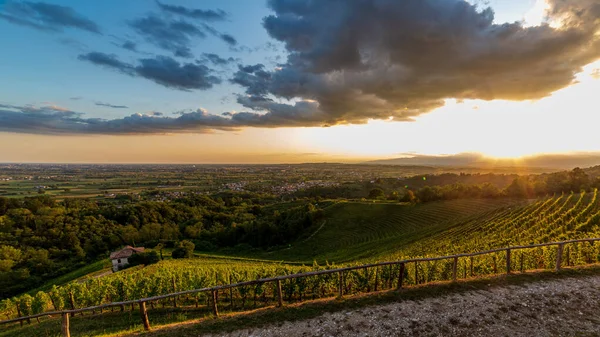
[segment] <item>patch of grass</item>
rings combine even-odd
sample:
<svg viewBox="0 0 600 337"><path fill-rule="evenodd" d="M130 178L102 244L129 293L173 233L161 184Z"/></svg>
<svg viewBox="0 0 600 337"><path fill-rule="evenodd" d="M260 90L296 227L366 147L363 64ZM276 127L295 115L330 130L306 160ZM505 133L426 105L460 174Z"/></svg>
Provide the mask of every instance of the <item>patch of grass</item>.
<svg viewBox="0 0 600 337"><path fill-rule="evenodd" d="M29 291L27 293L33 295L39 291L47 291L51 289L53 285L63 285L72 281L89 275L100 271L107 268L110 268L111 264L108 259L104 259L90 264L85 265L85 266L68 273L55 278L48 281L39 287Z"/></svg>

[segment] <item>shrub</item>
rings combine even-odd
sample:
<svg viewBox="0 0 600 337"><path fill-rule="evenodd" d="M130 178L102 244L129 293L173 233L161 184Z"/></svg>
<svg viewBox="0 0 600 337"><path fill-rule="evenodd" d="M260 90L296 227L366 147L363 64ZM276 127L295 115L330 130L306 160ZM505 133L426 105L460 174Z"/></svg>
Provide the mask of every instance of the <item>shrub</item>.
<svg viewBox="0 0 600 337"><path fill-rule="evenodd" d="M182 240L179 244L177 248L172 252L172 257L176 259L183 258L189 258L193 257L194 250L195 246L193 242L186 240Z"/></svg>
<svg viewBox="0 0 600 337"><path fill-rule="evenodd" d="M128 260L128 267L130 267L138 265L148 265L156 263L160 260L160 258L157 252L153 251L149 252L148 252L133 254Z"/></svg>

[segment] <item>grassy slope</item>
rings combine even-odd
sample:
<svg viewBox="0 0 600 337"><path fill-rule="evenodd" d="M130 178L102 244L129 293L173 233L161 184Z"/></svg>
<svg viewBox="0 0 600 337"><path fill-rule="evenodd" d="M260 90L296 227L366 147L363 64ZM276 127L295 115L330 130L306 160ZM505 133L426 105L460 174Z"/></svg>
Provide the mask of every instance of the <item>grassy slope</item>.
<svg viewBox="0 0 600 337"><path fill-rule="evenodd" d="M340 263L380 259L404 245L446 230L470 219L498 213L523 202L507 199L491 200L477 199L443 201L417 205L358 202L346 202L338 203L326 209L326 224L312 237L307 241L300 240L287 249L271 252L255 254L257 258L285 261L297 261L310 264L315 260L321 264L326 261ZM318 223L313 230L316 231L322 223Z"/></svg>
<svg viewBox="0 0 600 337"><path fill-rule="evenodd" d="M68 273L47 281L41 286L27 292L32 295L39 291L47 291L51 289L54 284L58 286L63 285L75 280L83 278L92 277L102 271L109 271L111 267L110 260L105 259L92 263Z"/></svg>

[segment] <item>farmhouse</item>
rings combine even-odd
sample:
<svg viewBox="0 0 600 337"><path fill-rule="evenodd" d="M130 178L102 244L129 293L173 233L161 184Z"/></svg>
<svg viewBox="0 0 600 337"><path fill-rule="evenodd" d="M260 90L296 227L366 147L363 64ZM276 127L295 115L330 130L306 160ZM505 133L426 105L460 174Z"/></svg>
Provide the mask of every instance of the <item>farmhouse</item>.
<svg viewBox="0 0 600 337"><path fill-rule="evenodd" d="M144 247L135 247L127 246L122 249L118 251L113 252L109 255L112 262L112 270L115 272L129 264L128 259L131 255L144 252Z"/></svg>

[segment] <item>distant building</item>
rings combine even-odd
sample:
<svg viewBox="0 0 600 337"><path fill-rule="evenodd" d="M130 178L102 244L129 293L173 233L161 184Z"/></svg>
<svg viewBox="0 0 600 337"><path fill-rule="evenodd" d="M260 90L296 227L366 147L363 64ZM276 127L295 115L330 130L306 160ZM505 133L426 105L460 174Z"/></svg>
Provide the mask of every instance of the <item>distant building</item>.
<svg viewBox="0 0 600 337"><path fill-rule="evenodd" d="M127 246L122 249L118 251L113 252L109 255L112 262L112 270L115 272L129 264L128 259L131 255L144 252L144 247L135 247Z"/></svg>

